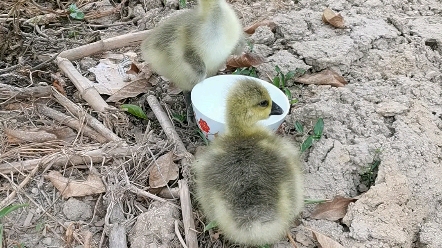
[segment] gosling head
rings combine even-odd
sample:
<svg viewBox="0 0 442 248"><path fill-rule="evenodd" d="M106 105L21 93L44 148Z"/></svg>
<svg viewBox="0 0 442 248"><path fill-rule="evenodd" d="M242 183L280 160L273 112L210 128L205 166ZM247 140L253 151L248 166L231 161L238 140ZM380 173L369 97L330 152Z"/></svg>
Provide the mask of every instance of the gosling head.
<svg viewBox="0 0 442 248"><path fill-rule="evenodd" d="M270 115L280 115L284 112L282 108L274 102L272 100L266 88L256 81L252 79L241 79L229 92L227 98L226 115L227 125L227 129L231 131L235 129L241 132L248 129L253 126L257 122L269 118Z"/></svg>

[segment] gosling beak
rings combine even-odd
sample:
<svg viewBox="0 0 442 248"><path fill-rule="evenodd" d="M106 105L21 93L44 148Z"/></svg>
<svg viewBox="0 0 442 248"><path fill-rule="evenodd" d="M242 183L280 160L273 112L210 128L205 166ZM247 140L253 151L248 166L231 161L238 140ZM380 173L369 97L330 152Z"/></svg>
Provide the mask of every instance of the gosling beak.
<svg viewBox="0 0 442 248"><path fill-rule="evenodd" d="M273 101L272 102L271 111L269 115L269 116L272 115L282 115L284 112L282 108Z"/></svg>

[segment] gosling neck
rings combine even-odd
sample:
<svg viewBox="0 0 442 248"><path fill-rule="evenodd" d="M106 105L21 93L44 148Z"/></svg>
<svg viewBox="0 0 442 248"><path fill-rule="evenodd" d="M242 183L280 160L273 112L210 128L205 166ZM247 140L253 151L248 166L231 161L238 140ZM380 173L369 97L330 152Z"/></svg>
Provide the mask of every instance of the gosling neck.
<svg viewBox="0 0 442 248"><path fill-rule="evenodd" d="M205 15L215 10L223 4L226 4L225 0L199 0L199 10L200 14Z"/></svg>
<svg viewBox="0 0 442 248"><path fill-rule="evenodd" d="M247 120L239 118L237 117L242 115L238 114L240 113L231 116L227 116L226 125L226 134L238 137L239 136L249 136L255 133L261 129L263 129L255 122L251 122Z"/></svg>

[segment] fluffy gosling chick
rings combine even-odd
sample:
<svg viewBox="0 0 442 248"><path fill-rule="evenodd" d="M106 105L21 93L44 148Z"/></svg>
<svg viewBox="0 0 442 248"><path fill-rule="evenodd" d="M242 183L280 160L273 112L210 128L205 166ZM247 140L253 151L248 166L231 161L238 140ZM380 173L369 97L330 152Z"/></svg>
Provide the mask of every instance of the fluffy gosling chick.
<svg viewBox="0 0 442 248"><path fill-rule="evenodd" d="M167 78L179 88L183 90L188 108L190 105L190 92L195 85L205 79L206 77L215 75L227 58L232 52L239 53L243 45L242 27L233 9L229 6L225 0L200 0L196 9L183 11L182 13L169 18L154 29L149 35L147 39L142 42L141 47L142 55L145 60L149 62L154 71Z"/></svg>
<svg viewBox="0 0 442 248"><path fill-rule="evenodd" d="M249 245L263 245L277 242L285 235L289 228L290 224L303 207L302 173L300 167L298 148L293 145L287 140L272 133L264 127L260 126L255 122L265 119L274 114L282 114L282 109L272 101L266 89L259 83L253 80L242 80L228 93L226 111L226 133L216 138L210 145L205 153L197 158L193 166L196 177L196 191L199 202L207 218L211 221L216 221L225 237L237 243Z"/></svg>

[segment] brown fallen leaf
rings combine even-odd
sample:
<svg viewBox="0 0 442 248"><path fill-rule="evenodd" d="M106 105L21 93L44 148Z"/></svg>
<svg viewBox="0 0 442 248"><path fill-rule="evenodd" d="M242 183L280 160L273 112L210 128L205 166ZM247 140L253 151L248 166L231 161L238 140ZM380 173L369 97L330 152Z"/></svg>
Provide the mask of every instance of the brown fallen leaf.
<svg viewBox="0 0 442 248"><path fill-rule="evenodd" d="M127 74L137 75L140 71L140 70L136 64L135 63L131 63L129 70L126 71Z"/></svg>
<svg viewBox="0 0 442 248"><path fill-rule="evenodd" d="M61 193L63 198L87 196L90 195L102 193L106 191L105 186L98 175L93 174L89 174L86 181L78 181L72 180L63 176L60 172L56 171L50 171L45 178L49 179L56 189Z"/></svg>
<svg viewBox="0 0 442 248"><path fill-rule="evenodd" d="M73 245L74 238L73 236L75 227L74 223L70 223L66 230L65 235L66 243L67 247L71 247L72 243Z"/></svg>
<svg viewBox="0 0 442 248"><path fill-rule="evenodd" d="M258 22L257 22L244 28L243 31L248 34L252 34L256 32L254 31L260 26L268 26L271 30L275 29L277 25L272 21L268 20L263 20Z"/></svg>
<svg viewBox="0 0 442 248"><path fill-rule="evenodd" d="M316 206L312 214L311 213L311 218L318 219L324 219L332 221L334 221L338 220L342 218L346 215L348 206L350 202L354 202L358 199L351 198L347 198L340 196L336 196L331 202L327 202L319 204Z"/></svg>
<svg viewBox="0 0 442 248"><path fill-rule="evenodd" d="M300 77L294 79L295 82L306 84L326 85L330 85L336 87L344 87L347 82L344 77L343 77L332 70L328 69L317 73L311 74L306 74Z"/></svg>
<svg viewBox="0 0 442 248"><path fill-rule="evenodd" d="M327 236L323 234L312 229L308 228L313 233L313 237L317 240L320 245L321 248L345 248L341 244Z"/></svg>
<svg viewBox="0 0 442 248"><path fill-rule="evenodd" d="M337 14L332 10L330 8L326 8L323 12L322 19L324 23L327 23L334 27L339 28L345 28L344 18L340 15L342 14Z"/></svg>
<svg viewBox="0 0 442 248"><path fill-rule="evenodd" d="M173 152L168 152L157 159L153 166L149 170L149 184L151 188L157 188L162 187L167 185L170 180L174 180L178 178L178 166L173 161Z"/></svg>
<svg viewBox="0 0 442 248"><path fill-rule="evenodd" d="M256 66L263 63L264 62L264 58L258 55L251 53L244 53L240 55L238 55L230 56L226 63L227 68L236 68L247 67Z"/></svg>
<svg viewBox="0 0 442 248"><path fill-rule="evenodd" d="M120 100L125 99L130 97L134 97L142 93L146 93L152 86L149 82L149 80L145 78L139 78L137 79L132 81L111 95L110 97L106 99L106 102L116 102Z"/></svg>

